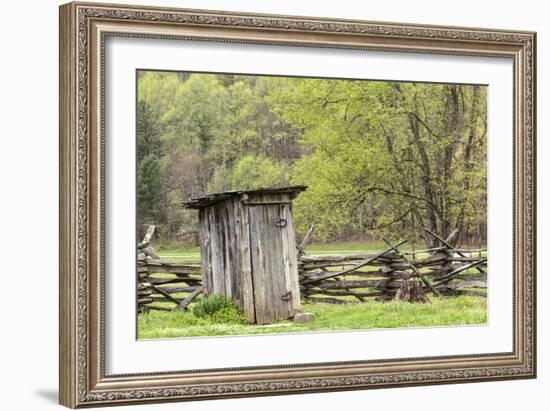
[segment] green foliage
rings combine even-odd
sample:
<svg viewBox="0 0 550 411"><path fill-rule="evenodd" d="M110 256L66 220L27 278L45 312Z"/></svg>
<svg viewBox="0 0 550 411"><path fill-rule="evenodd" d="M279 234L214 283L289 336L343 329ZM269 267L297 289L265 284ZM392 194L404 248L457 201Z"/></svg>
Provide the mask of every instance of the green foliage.
<svg viewBox="0 0 550 411"><path fill-rule="evenodd" d="M483 324L487 324L487 298L463 296L454 298L439 298L430 296L430 304L399 302L386 302L352 303L343 305L329 304L303 304L303 311L314 313L315 318L311 323L299 324L288 321L283 321L270 326L265 326L227 321L213 322L207 317L199 318L189 312L164 312L154 311L138 316L138 338L142 339L226 335L268 334L275 333L311 332L415 327L426 327Z"/></svg>
<svg viewBox="0 0 550 411"><path fill-rule="evenodd" d="M153 222L158 221L162 221L162 210L157 208L158 201L163 195L163 184L161 168L159 159L153 155L147 155L139 165L137 180L138 212L139 218Z"/></svg>
<svg viewBox="0 0 550 411"><path fill-rule="evenodd" d="M147 100L139 100L138 103L137 119L138 123L137 125L138 157L138 165L142 162L145 157L152 155L160 157L161 153L159 118L158 112L154 108Z"/></svg>
<svg viewBox="0 0 550 411"><path fill-rule="evenodd" d="M231 183L232 187L242 189L248 189L264 187L274 187L288 185L288 178L283 165L272 160L262 155L259 156L247 155L238 160L234 166L231 173Z"/></svg>
<svg viewBox="0 0 550 411"><path fill-rule="evenodd" d="M160 159L164 193L153 201L142 206L143 216L152 216L151 210L159 210L165 220L156 222L163 237L161 241L174 240L189 244L196 242L197 220L193 213L182 209L181 202L191 197L197 197L213 191L222 191L237 188L282 185L289 181L288 165L300 155L296 131L272 112L265 98L280 83L275 79L250 76L140 72L138 80L138 163L149 154L156 154ZM140 220L140 225L144 226L147 222Z"/></svg>
<svg viewBox="0 0 550 411"><path fill-rule="evenodd" d="M216 295L212 295L198 301L198 302L193 305L192 310L193 314L199 318L208 318L213 323L244 323L247 321L240 312L232 300L222 296Z"/></svg>
<svg viewBox="0 0 550 411"><path fill-rule="evenodd" d="M407 237L414 241L419 228L428 227L446 237L455 228L459 230L459 238L480 228L485 230L486 172L486 88L477 86L301 79L291 88L278 88L268 97L276 112L290 124L303 130L300 142L304 151L310 153L295 162L293 182L308 184L309 188L296 202L298 229L304 231L313 221L317 222L317 235L327 239L346 235L352 227L358 227L370 233L392 237Z"/></svg>
<svg viewBox="0 0 550 411"><path fill-rule="evenodd" d="M247 154L235 161L231 168L221 166L216 169L207 187L207 192L219 192L229 190L237 190L250 189L266 187L280 187L290 184L290 175L288 167L281 161L276 161L263 155L257 155Z"/></svg>
<svg viewBox="0 0 550 411"><path fill-rule="evenodd" d="M155 222L167 241L176 240L190 245L196 241L197 220L193 212L182 210L181 201L210 192L305 183L310 188L295 199L294 211L297 231L303 234L312 223L316 223L315 239L330 242L387 236L391 239L404 236L414 243L429 243L430 239L419 237L425 226L445 236L456 228L459 242L475 237L484 244L486 236L486 142L487 91L483 86L249 76L182 73L140 72L138 83L138 163L151 155L159 158L163 192L142 206L140 215L151 219L155 209L162 220Z"/></svg>

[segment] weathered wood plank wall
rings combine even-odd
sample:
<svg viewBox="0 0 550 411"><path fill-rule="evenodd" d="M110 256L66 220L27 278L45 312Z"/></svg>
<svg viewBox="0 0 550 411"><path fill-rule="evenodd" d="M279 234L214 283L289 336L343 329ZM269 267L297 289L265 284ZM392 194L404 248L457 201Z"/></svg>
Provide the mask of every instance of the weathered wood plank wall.
<svg viewBox="0 0 550 411"><path fill-rule="evenodd" d="M222 193L221 198L211 197L197 199L200 205L192 201L192 206L199 209L201 268L204 280L203 289L205 295L222 295L234 300L250 321L263 324L291 317L300 310L300 302L296 246L292 218L291 200L296 194L296 187L286 189L265 190L229 193Z"/></svg>

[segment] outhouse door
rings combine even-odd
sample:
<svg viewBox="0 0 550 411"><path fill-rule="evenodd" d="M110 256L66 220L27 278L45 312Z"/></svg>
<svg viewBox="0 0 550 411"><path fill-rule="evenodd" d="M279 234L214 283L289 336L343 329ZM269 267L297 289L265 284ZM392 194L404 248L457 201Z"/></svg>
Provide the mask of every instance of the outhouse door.
<svg viewBox="0 0 550 411"><path fill-rule="evenodd" d="M266 324L274 321L286 319L295 315L300 309L300 300L294 230L292 225L291 206L290 202L268 204L256 203L248 205L248 214L250 234L250 248L255 317L258 324Z"/></svg>

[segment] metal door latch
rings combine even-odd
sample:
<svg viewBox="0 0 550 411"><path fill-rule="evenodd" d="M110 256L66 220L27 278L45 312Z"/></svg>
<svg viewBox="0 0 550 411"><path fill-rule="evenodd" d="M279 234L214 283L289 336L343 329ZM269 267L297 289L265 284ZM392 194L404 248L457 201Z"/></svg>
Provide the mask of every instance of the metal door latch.
<svg viewBox="0 0 550 411"><path fill-rule="evenodd" d="M278 227L285 227L287 226L287 222L286 219L281 219L283 218L279 219L278 218L275 222L275 225Z"/></svg>
<svg viewBox="0 0 550 411"><path fill-rule="evenodd" d="M290 291L288 291L288 292L281 296L281 300L284 301L288 301L290 300L292 296L292 292Z"/></svg>

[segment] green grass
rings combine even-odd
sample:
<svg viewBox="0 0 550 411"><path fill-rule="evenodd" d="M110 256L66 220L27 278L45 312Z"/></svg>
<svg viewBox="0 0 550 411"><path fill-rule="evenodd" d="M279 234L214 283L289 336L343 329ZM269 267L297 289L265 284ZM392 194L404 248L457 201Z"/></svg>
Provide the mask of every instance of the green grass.
<svg viewBox="0 0 550 411"><path fill-rule="evenodd" d="M425 327L459 325L483 324L487 322L487 303L485 298L467 296L441 299L430 296L431 304L415 304L396 302L384 302L351 303L346 305L324 304L304 304L303 312L311 312L315 314L315 320L311 323L299 325L289 321L284 321L268 326L260 326L247 324L244 318L237 313L225 311L217 315L200 317L193 314L193 308L199 303L194 303L187 312L176 311L172 312L154 311L138 316L138 338L145 339L209 336L332 331L413 327ZM313 254L336 254L375 253L387 248L383 241L373 241L366 243L356 243L314 244L306 248L306 252ZM161 258L174 261L200 261L200 247L159 247L155 249ZM157 306L171 307L172 304L156 303ZM366 267L360 271L376 270L376 267ZM173 294L178 298L183 298L186 294ZM154 274L155 278L167 276L163 274ZM333 267L329 270L337 270L341 267ZM405 252L407 247L399 247ZM475 272L474 268L465 272ZM356 279L352 275L346 279ZM354 301L353 297L349 297L349 301Z"/></svg>
<svg viewBox="0 0 550 411"><path fill-rule="evenodd" d="M162 258L167 260L176 261L200 261L200 249L197 245L196 247L187 247L169 248L161 247L155 248L156 253Z"/></svg>
<svg viewBox="0 0 550 411"><path fill-rule="evenodd" d="M336 253L341 254L356 253L378 251L384 250L388 246L382 241L370 241L366 243L352 242L344 242L321 244L313 244L306 247L305 251L312 254L317 253Z"/></svg>
<svg viewBox="0 0 550 411"><path fill-rule="evenodd" d="M240 315L230 319L224 317L222 322L219 318L206 317L202 318L196 316L190 311L169 312L155 311L138 316L138 339L149 339L206 336L240 335L281 333L333 331L392 328L487 324L487 302L485 298L464 296L451 298L438 298L430 296L431 304L415 304L394 301L383 302L352 303L343 305L325 304L303 304L303 312L313 312L315 318L312 322L305 324L296 324L290 321L282 321L272 325L262 326L246 323Z"/></svg>
<svg viewBox="0 0 550 411"><path fill-rule="evenodd" d="M387 249L387 245L382 241L370 241L365 243L353 242L343 242L323 244L313 244L305 248L306 253L319 255L369 253L377 253ZM175 261L200 261L200 249L198 246L186 247L174 247L160 246L155 248L158 255L162 258ZM398 248L402 251L411 251L411 248L405 245ZM419 255L416 257L425 257L427 255Z"/></svg>
<svg viewBox="0 0 550 411"><path fill-rule="evenodd" d="M371 241L367 243L349 242L345 242L322 244L313 244L307 247L305 251L311 254L348 254L359 253L378 252L388 248L383 241ZM158 255L163 258L174 260L187 261L200 259L200 249L198 246L184 247L171 247L164 245L162 245L155 248Z"/></svg>

